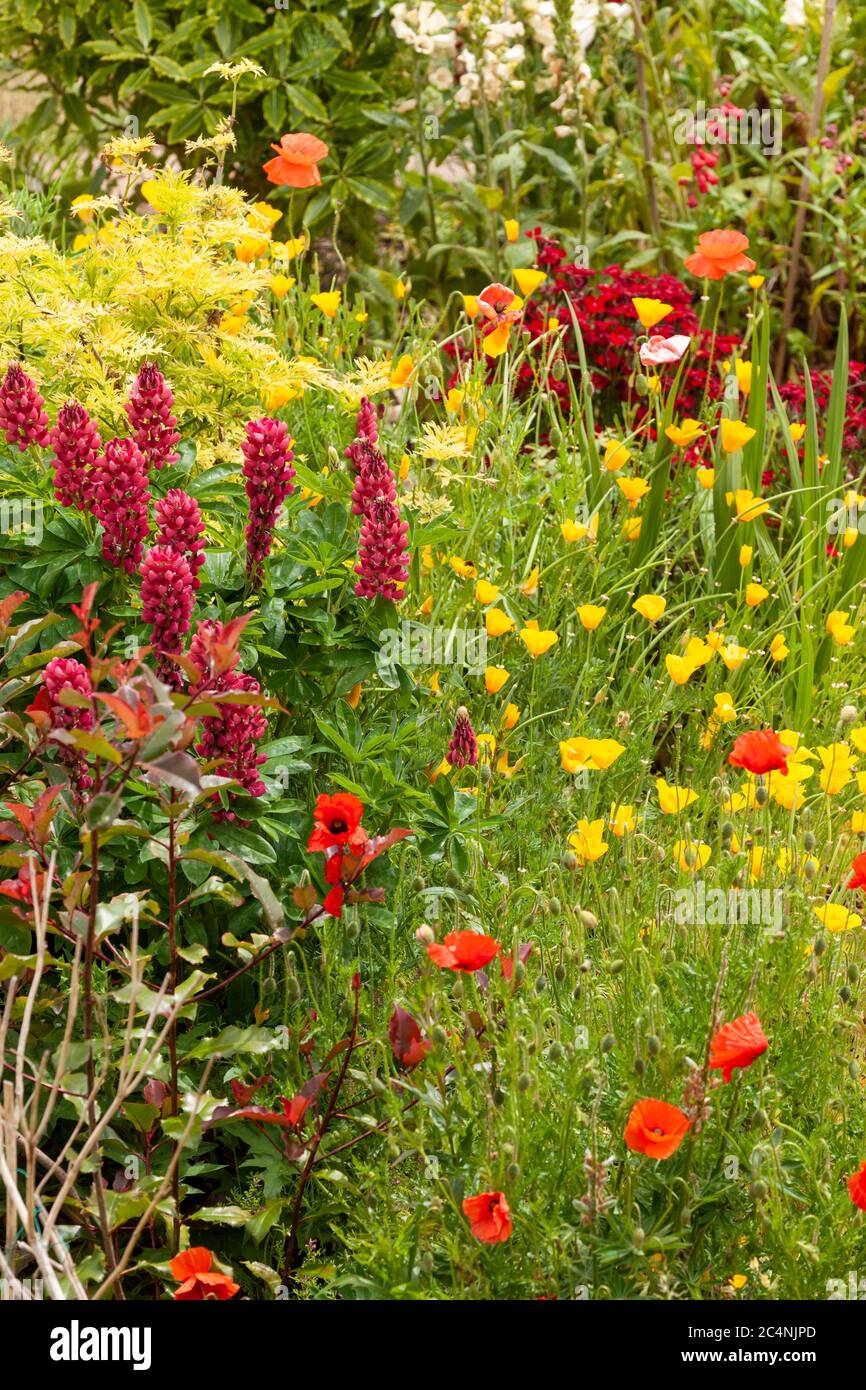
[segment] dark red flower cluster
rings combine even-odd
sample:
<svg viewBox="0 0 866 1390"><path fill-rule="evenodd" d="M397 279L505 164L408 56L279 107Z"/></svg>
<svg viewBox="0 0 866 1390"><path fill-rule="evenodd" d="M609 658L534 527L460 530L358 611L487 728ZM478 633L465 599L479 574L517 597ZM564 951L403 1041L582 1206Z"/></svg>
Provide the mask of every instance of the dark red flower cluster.
<svg viewBox="0 0 866 1390"><path fill-rule="evenodd" d="M260 587L264 573L264 560L270 553L273 533L280 509L286 497L292 493L295 470L290 466L294 456L290 448L291 438L284 422L268 417L247 423L245 441L242 446L244 457L243 472L249 504L249 519L246 532L247 546L246 572L249 583L255 590Z"/></svg>
<svg viewBox="0 0 866 1390"><path fill-rule="evenodd" d="M93 472L100 450L101 444L98 428L83 406L71 400L61 408L49 437L50 447L54 450L55 496L61 504L87 510L91 503L93 487Z"/></svg>
<svg viewBox="0 0 866 1390"><path fill-rule="evenodd" d="M866 363L854 360L849 363L848 386L846 396L846 416L843 432L843 450L850 475L859 474L866 452ZM812 370L810 374L815 400L819 429L819 436L822 440L833 380L832 371ZM780 396L785 403L790 419L806 421L806 388L801 376L780 386Z"/></svg>
<svg viewBox="0 0 866 1390"><path fill-rule="evenodd" d="M451 766L461 768L467 765L475 766L478 761L478 750L476 738L469 717L467 709L462 706L458 709L454 727L446 755L446 759Z"/></svg>
<svg viewBox="0 0 866 1390"><path fill-rule="evenodd" d="M141 570L142 619L153 627L152 645L157 658L157 673L163 681L177 690L181 687L182 681L179 669L170 657L182 651L182 640L189 628L194 599L192 571L185 557L170 547L157 545L144 558Z"/></svg>
<svg viewBox="0 0 866 1390"><path fill-rule="evenodd" d="M130 575L140 567L142 557L143 542L148 533L148 503L150 499L146 460L133 440L115 438L107 441L102 457L97 460L93 473L92 511L104 528L102 551L105 560L116 568L123 567Z"/></svg>
<svg viewBox="0 0 866 1390"><path fill-rule="evenodd" d="M43 687L48 700L52 727L56 729L91 731L94 725L93 710L88 706L69 706L59 703L59 696L64 689L73 690L89 698L92 693L92 685L87 668L75 659L58 657L51 660L43 671ZM79 794L92 788L93 780L87 770L86 760L81 753L72 748L61 747L60 758L69 765L71 779Z"/></svg>
<svg viewBox="0 0 866 1390"><path fill-rule="evenodd" d="M173 395L160 369L154 363L145 363L140 369L125 406L125 410L134 432L134 440L149 465L159 470L165 465L173 463L178 459L173 447L180 439L173 411L174 401Z"/></svg>
<svg viewBox="0 0 866 1390"><path fill-rule="evenodd" d="M19 363L12 363L8 368L0 389L0 429L5 435L7 443L17 446L22 452L32 445L42 448L49 447L49 419L43 408L44 402L34 383L25 373Z"/></svg>
<svg viewBox="0 0 866 1390"><path fill-rule="evenodd" d="M359 543L358 562L354 568L358 578L355 589L356 596L372 599L379 596L396 603L402 599L404 586L409 576L409 556L407 544L408 523L401 521L397 504L382 497L377 497L369 505L364 517Z"/></svg>
<svg viewBox="0 0 866 1390"><path fill-rule="evenodd" d="M639 417L645 412L645 403L635 390L635 338L640 329L631 298L656 298L673 306L664 321L665 336L686 335L693 339L688 366L683 375L678 402L678 414L697 416L707 382L711 348L713 364L733 354L741 340L735 335L716 334L714 347L712 330L698 330L698 319L692 308L692 291L673 275L647 275L613 265L599 271L582 268L569 261L565 248L536 229L527 234L535 244L535 264L549 276L545 284L525 303L524 324L530 334L530 352L518 372L517 391L525 395L536 386L540 360L550 357L549 321L555 320L561 325L558 332L559 352L548 375L547 390L557 395L564 414L570 412L570 390L567 371L557 370L556 361L575 372L579 370L579 357L572 322L572 309L581 330L596 397L595 406L596 424L604 428L620 418L622 401L635 406ZM718 372L710 371L708 395L714 399L721 394L722 384Z"/></svg>
<svg viewBox="0 0 866 1390"><path fill-rule="evenodd" d="M259 774L259 768L267 760L266 755L257 752L257 744L267 733L267 718L259 706L221 704L219 716L205 716L202 721L202 738L195 749L202 758L215 761L217 775L237 779L248 796L259 797L265 793L266 787ZM209 644L225 642L225 626L213 620L207 620L199 625L190 645L189 660L202 673L198 688L204 693L260 693L261 687L255 678L232 669L213 676ZM234 812L217 812L217 819L235 819Z"/></svg>
<svg viewBox="0 0 866 1390"><path fill-rule="evenodd" d="M205 525L197 501L181 489L173 489L155 504L157 531L156 545L170 549L184 557L188 564L193 578L193 589L198 590L201 582L197 574L205 560Z"/></svg>

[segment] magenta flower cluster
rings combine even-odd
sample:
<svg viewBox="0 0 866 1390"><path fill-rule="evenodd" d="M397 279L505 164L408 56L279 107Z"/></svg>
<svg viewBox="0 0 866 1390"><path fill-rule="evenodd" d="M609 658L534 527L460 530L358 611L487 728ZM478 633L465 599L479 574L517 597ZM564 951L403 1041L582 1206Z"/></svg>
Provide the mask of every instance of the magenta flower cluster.
<svg viewBox="0 0 866 1390"><path fill-rule="evenodd" d="M69 706L59 703L60 693L67 688L87 697L93 695L90 677L86 667L75 659L58 657L51 660L43 670L43 685L51 703L51 719L53 728L67 731L78 730L89 732L95 724L91 707ZM86 760L82 754L73 748L61 746L60 756L69 766L71 779L78 792L83 794L93 786L93 780L87 770Z"/></svg>
<svg viewBox="0 0 866 1390"><path fill-rule="evenodd" d="M180 440L173 409L175 399L160 369L154 363L145 363L139 371L124 408L133 429L135 442L148 464L158 470L178 460L173 446Z"/></svg>
<svg viewBox="0 0 866 1390"><path fill-rule="evenodd" d="M150 499L146 460L133 440L116 438L107 441L103 454L93 469L92 511L103 527L102 551L105 561L116 568L122 567L130 574L136 571L141 563L144 538L148 535L148 503Z"/></svg>
<svg viewBox="0 0 866 1390"><path fill-rule="evenodd" d="M358 577L355 589L356 596L367 598L383 597L393 602L401 600L409 569L409 557L407 545L408 524L402 521L396 501L396 483L392 472L377 445L378 437L374 412L368 400L364 400L359 411L356 440L345 451L356 470L351 503L353 513L363 518L355 573Z"/></svg>
<svg viewBox="0 0 866 1390"><path fill-rule="evenodd" d="M189 629L194 600L192 571L185 557L170 547L157 545L148 552L141 567L142 619L152 627L152 645L157 657L157 673L167 684L179 690L182 683L179 669L170 657L181 653L183 638Z"/></svg>
<svg viewBox="0 0 866 1390"><path fill-rule="evenodd" d="M43 408L44 400L37 390L35 384L25 373L19 364L13 363L8 368L0 388L0 429L4 434L8 444L17 446L22 452L31 446L46 448L49 442L49 419Z"/></svg>
<svg viewBox="0 0 866 1390"><path fill-rule="evenodd" d="M205 525L197 501L181 489L172 489L161 499L156 502L155 511L157 530L156 546L168 548L185 557L192 574L194 591L201 587L198 572L205 561Z"/></svg>
<svg viewBox="0 0 866 1390"><path fill-rule="evenodd" d="M264 560L270 553L274 528L283 502L293 491L294 469L290 466L294 456L290 447L291 441L287 427L283 422L271 417L248 422L242 450L244 457L243 472L249 504L249 517L246 532L247 553L246 570L248 582L253 589L260 588L264 575Z"/></svg>
<svg viewBox="0 0 866 1390"><path fill-rule="evenodd" d="M100 452L101 442L97 426L80 404L71 400L61 407L49 437L50 446L54 452L55 496L62 505L73 506L81 510L88 510L92 503L94 468Z"/></svg>
<svg viewBox="0 0 866 1390"><path fill-rule="evenodd" d="M478 748L475 734L470 721L467 709L462 706L458 709L453 730L445 758L452 767L462 768L468 765L475 766L478 760Z"/></svg>
<svg viewBox="0 0 866 1390"><path fill-rule="evenodd" d="M253 705L221 705L219 716L206 716L203 720L202 738L195 749L202 758L215 761L216 774L238 781L248 796L258 797L264 794L266 787L259 775L259 768L267 760L265 755L257 752L257 743L267 734L267 720L261 708ZM189 660L202 673L198 689L202 695L235 692L259 694L261 687L255 678L232 669L212 676L207 639L218 642L222 640L222 624L212 620L207 620L199 625L190 645ZM234 819L234 812L218 813L218 818Z"/></svg>

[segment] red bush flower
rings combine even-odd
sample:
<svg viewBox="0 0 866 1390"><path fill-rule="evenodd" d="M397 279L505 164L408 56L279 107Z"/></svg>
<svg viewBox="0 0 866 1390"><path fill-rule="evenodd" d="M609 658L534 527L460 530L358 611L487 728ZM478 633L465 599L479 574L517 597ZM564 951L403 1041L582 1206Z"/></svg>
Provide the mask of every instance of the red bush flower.
<svg viewBox="0 0 866 1390"><path fill-rule="evenodd" d="M101 445L98 429L84 408L76 402L70 401L61 408L49 437L50 445L54 452L55 496L61 504L85 510L89 507L92 496L93 472Z"/></svg>
<svg viewBox="0 0 866 1390"><path fill-rule="evenodd" d="M690 1127L690 1120L679 1108L661 1100L647 1098L636 1102L629 1115L624 1134L624 1141L629 1149L655 1159L667 1159L678 1149Z"/></svg>
<svg viewBox="0 0 866 1390"><path fill-rule="evenodd" d="M205 526L197 501L181 489L171 489L155 506L157 529L156 545L162 547L167 547L184 556L188 563L193 577L193 587L196 591L200 586L198 572L205 560Z"/></svg>
<svg viewBox="0 0 866 1390"><path fill-rule="evenodd" d="M852 1201L859 1209L866 1211L866 1160L859 1170L848 1178L847 1182L849 1194Z"/></svg>
<svg viewBox="0 0 866 1390"><path fill-rule="evenodd" d="M484 1243L499 1243L508 1240L512 1233L512 1223L510 1217L510 1208L504 1193L496 1191L480 1193L464 1199L462 1205L463 1213L469 1218L471 1234Z"/></svg>
<svg viewBox="0 0 866 1390"><path fill-rule="evenodd" d="M363 814L363 803L352 794L340 792L333 795L319 794L313 814L314 824L307 846L309 851L323 852L332 847L347 845L360 827Z"/></svg>
<svg viewBox="0 0 866 1390"><path fill-rule="evenodd" d="M427 952L430 959L439 966L460 973L472 973L487 966L502 949L501 944L488 936L470 931L457 931L446 935L442 943L432 943L428 945Z"/></svg>
<svg viewBox="0 0 866 1390"><path fill-rule="evenodd" d="M722 1070L725 1084L730 1082L733 1069L747 1067L768 1049L769 1043L762 1030L758 1016L755 1012L750 1012L722 1026L712 1039L709 1068Z"/></svg>
<svg viewBox="0 0 866 1390"><path fill-rule="evenodd" d="M446 760L453 767L462 768L468 765L475 766L478 761L478 747L467 709L461 705L457 711L455 723L446 754Z"/></svg>
<svg viewBox="0 0 866 1390"><path fill-rule="evenodd" d="M124 408L133 429L135 442L148 464L160 471L164 465L174 463L178 456L174 451L174 446L180 439L173 412L174 400L172 392L159 368L154 363L146 363L141 367Z"/></svg>
<svg viewBox="0 0 866 1390"><path fill-rule="evenodd" d="M184 1301L223 1301L231 1298L238 1293L240 1286L223 1273L212 1271L213 1253L205 1247L192 1247L174 1257L169 1263L173 1277L182 1283L174 1294L174 1299Z"/></svg>
<svg viewBox="0 0 866 1390"><path fill-rule="evenodd" d="M777 770L787 777L788 770L786 758L793 750L782 742L778 735L771 730L745 732L737 738L728 759L730 765L743 768L754 775L762 775Z"/></svg>
<svg viewBox="0 0 866 1390"><path fill-rule="evenodd" d="M194 599L192 570L184 557L169 547L157 546L148 552L142 564L141 579L142 619L153 627L152 646L158 658L157 671L161 679L178 690L182 683L179 668L168 658L182 651L182 640L189 628Z"/></svg>
<svg viewBox="0 0 866 1390"><path fill-rule="evenodd" d="M130 575L140 567L144 540L148 533L148 519L147 508L150 497L145 459L133 440L114 438L107 442L102 456L95 465L93 474L92 511L103 527L102 553L105 560L116 568L123 567Z"/></svg>
<svg viewBox="0 0 866 1390"><path fill-rule="evenodd" d="M294 456L290 448L291 442L287 427L282 421L268 417L248 422L242 450L244 457L243 472L249 504L249 519L246 531L247 550L246 569L248 581L254 589L259 589L264 575L264 560L270 553L274 528L283 502L293 491L294 469L290 466Z"/></svg>
<svg viewBox="0 0 866 1390"><path fill-rule="evenodd" d="M19 364L13 363L8 368L0 390L0 431L4 431L7 443L17 446L22 452L32 445L42 448L49 447L49 419L43 409L44 401L33 382L25 373Z"/></svg>
<svg viewBox="0 0 866 1390"><path fill-rule="evenodd" d="M401 600L409 572L409 556L407 547L408 523L401 521L399 511L394 502L378 497L368 505L359 540L358 562L354 568L358 578L355 588L356 596L370 599L380 596L395 603Z"/></svg>

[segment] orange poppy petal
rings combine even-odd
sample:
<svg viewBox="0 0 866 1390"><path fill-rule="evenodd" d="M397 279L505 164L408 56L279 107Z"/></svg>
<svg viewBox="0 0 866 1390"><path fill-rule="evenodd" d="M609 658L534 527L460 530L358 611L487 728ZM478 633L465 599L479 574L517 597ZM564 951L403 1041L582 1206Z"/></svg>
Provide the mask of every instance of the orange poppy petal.
<svg viewBox="0 0 866 1390"><path fill-rule="evenodd" d="M192 1247L174 1257L170 1262L170 1267L174 1278L180 1281L187 1280L197 1274L207 1272L211 1269L213 1258L211 1251L204 1247Z"/></svg>

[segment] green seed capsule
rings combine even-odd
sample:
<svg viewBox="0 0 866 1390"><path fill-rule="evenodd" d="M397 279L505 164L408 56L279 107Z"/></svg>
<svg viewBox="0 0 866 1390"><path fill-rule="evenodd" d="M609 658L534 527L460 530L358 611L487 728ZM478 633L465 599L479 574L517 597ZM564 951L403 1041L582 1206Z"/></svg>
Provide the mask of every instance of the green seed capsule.
<svg viewBox="0 0 866 1390"><path fill-rule="evenodd" d="M750 1122L752 1126L763 1130L767 1128L769 1124L769 1117L764 1109L758 1108L751 1113Z"/></svg>
<svg viewBox="0 0 866 1390"><path fill-rule="evenodd" d="M750 1187L750 1195L757 1200L761 1200L767 1197L769 1190L767 1183L762 1180L755 1180Z"/></svg>
<svg viewBox="0 0 866 1390"><path fill-rule="evenodd" d="M506 1172L507 1177L510 1182L516 1182L520 1175L520 1166L516 1163L512 1163L508 1165Z"/></svg>
<svg viewBox="0 0 866 1390"><path fill-rule="evenodd" d="M823 938L819 937L814 940L813 947L814 956L819 956L823 955L827 948L827 941Z"/></svg>
<svg viewBox="0 0 866 1390"><path fill-rule="evenodd" d="M562 910L562 905L560 901L557 897L551 897L548 903L548 909L549 913L555 916L560 914Z"/></svg>
<svg viewBox="0 0 866 1390"><path fill-rule="evenodd" d="M840 998L845 1004L850 1003L853 997L853 994L849 986L845 985L839 991Z"/></svg>
<svg viewBox="0 0 866 1390"><path fill-rule="evenodd" d="M431 1036L434 1043L438 1046L444 1045L447 1041L447 1031L439 1024L435 1024L431 1032Z"/></svg>
<svg viewBox="0 0 866 1390"><path fill-rule="evenodd" d="M535 992L539 994L543 993L547 987L546 978L540 974L535 983Z"/></svg>
<svg viewBox="0 0 866 1390"><path fill-rule="evenodd" d="M566 978L566 968L561 962L554 968L554 977L557 983L562 983Z"/></svg>
<svg viewBox="0 0 866 1390"><path fill-rule="evenodd" d="M532 1084L532 1076L528 1073L522 1073L518 1079L518 1090L524 1093L529 1090Z"/></svg>
<svg viewBox="0 0 866 1390"><path fill-rule="evenodd" d="M616 1046L616 1040L614 1034L608 1034L603 1037L600 1045L602 1054L608 1053Z"/></svg>
<svg viewBox="0 0 866 1390"><path fill-rule="evenodd" d="M640 1056L635 1056L633 1063L633 1069L638 1076L642 1076L644 1074L646 1065L644 1059Z"/></svg>
<svg viewBox="0 0 866 1390"><path fill-rule="evenodd" d="M410 885L410 891L414 894L420 893L425 887L425 881L421 876L416 876L412 881Z"/></svg>
<svg viewBox="0 0 866 1390"><path fill-rule="evenodd" d="M805 833L803 838L804 848L808 853L813 853L817 846L817 839L813 832L809 831Z"/></svg>
<svg viewBox="0 0 866 1390"><path fill-rule="evenodd" d="M769 799L769 792L765 785L758 785L755 789L755 803L760 806L765 806Z"/></svg>
<svg viewBox="0 0 866 1390"><path fill-rule="evenodd" d="M649 1055L653 1057L658 1056L661 1050L661 1043L658 1037L654 1035L649 1035L646 1040L646 1047Z"/></svg>
<svg viewBox="0 0 866 1390"><path fill-rule="evenodd" d="M564 1055L564 1050L560 1042L554 1042L549 1049L549 1056L551 1061L556 1062L561 1061Z"/></svg>
<svg viewBox="0 0 866 1390"><path fill-rule="evenodd" d="M858 966L852 962L848 967L847 972L847 978L850 984L855 984L859 981L860 973Z"/></svg>
<svg viewBox="0 0 866 1390"><path fill-rule="evenodd" d="M445 874L445 881L447 886L454 888L460 887L462 883L462 877L455 868L449 867Z"/></svg>

